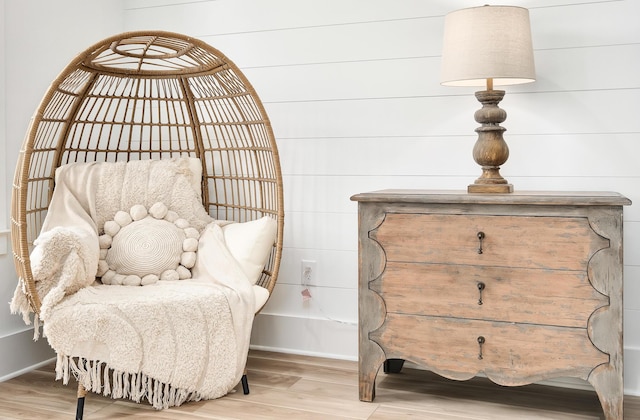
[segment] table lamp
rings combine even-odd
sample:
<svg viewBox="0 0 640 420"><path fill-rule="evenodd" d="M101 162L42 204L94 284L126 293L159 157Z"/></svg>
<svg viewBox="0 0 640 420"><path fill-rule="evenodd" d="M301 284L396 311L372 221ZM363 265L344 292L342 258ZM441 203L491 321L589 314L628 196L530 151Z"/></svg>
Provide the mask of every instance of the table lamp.
<svg viewBox="0 0 640 420"><path fill-rule="evenodd" d="M445 18L442 59L441 84L447 86L486 86L486 90L476 92L475 96L482 106L474 115L475 121L482 125L475 130L479 135L473 150L474 160L482 167L482 174L474 183L468 186L468 193L513 193L513 185L508 183L499 173L500 167L508 160L509 150L502 133L507 130L499 125L506 120L506 112L497 106L506 93L502 90L494 90L493 86L527 83L535 81L535 70L528 9L511 6L491 6L487 5L459 10L447 14Z"/></svg>

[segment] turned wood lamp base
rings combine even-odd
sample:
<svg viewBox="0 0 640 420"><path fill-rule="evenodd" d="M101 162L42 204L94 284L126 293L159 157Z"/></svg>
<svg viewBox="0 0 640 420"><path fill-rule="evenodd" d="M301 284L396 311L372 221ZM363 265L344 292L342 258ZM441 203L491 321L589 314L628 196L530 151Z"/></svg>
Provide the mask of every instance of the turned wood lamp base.
<svg viewBox="0 0 640 420"><path fill-rule="evenodd" d="M492 85L488 84L487 90L475 92L475 96L483 106L474 115L475 121L482 125L475 130L479 135L473 150L474 160L482 167L482 174L474 183L468 186L467 193L513 193L513 185L508 183L500 174L500 166L508 160L509 150L502 133L507 130L499 125L506 120L506 112L497 106L506 93L502 90L493 90Z"/></svg>

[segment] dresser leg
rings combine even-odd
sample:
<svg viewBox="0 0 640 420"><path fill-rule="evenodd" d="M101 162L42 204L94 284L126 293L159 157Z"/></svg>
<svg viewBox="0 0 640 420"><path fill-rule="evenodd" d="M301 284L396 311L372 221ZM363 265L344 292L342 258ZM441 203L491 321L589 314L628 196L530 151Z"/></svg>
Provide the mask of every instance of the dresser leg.
<svg viewBox="0 0 640 420"><path fill-rule="evenodd" d="M371 381L360 381L359 388L359 397L360 401L367 402L372 402L375 398L375 380Z"/></svg>
<svg viewBox="0 0 640 420"><path fill-rule="evenodd" d="M590 376L589 380L597 394L601 404L606 420L623 420L623 405L624 391L622 374L610 365L604 365L595 369Z"/></svg>
<svg viewBox="0 0 640 420"><path fill-rule="evenodd" d="M610 395L601 395L599 391L598 394L602 407L604 414L606 420L621 420L624 418L623 413L623 398L622 394L615 395L608 393Z"/></svg>
<svg viewBox="0 0 640 420"><path fill-rule="evenodd" d="M369 342L360 348L361 352L359 359L359 400L366 402L371 402L375 397L375 383L378 371L385 360L384 354L379 346L373 342ZM366 346L367 350L363 351Z"/></svg>
<svg viewBox="0 0 640 420"><path fill-rule="evenodd" d="M390 373L395 374L400 373L404 364L405 360L403 359L386 359L383 365L384 374L385 373L389 374Z"/></svg>

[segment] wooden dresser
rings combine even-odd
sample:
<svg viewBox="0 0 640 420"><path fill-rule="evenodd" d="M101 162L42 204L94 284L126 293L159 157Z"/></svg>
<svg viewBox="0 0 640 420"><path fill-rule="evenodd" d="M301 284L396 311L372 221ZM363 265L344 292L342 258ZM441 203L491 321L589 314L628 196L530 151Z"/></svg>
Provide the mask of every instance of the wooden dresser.
<svg viewBox="0 0 640 420"><path fill-rule="evenodd" d="M450 379L465 380L482 373L498 384L512 386L558 377L577 377L589 381L597 393L607 419L623 419L623 353L622 322L623 252L622 248L623 220L622 206L630 204L628 199L614 192L521 192L509 194L471 194L446 191L386 190L355 195L351 199L358 202L359 214L359 384L361 401L372 401L375 396L375 381L379 367L388 359L407 360Z"/></svg>

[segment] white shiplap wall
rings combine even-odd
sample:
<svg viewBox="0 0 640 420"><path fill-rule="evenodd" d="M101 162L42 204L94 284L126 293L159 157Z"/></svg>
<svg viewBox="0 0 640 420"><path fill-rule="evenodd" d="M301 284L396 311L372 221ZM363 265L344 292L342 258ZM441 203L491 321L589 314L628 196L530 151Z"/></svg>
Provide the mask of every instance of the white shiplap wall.
<svg viewBox="0 0 640 420"><path fill-rule="evenodd" d="M449 11L483 3L459 0L219 0L215 1L125 0L124 20L127 30L160 29L186 33L210 43L235 61L253 83L269 112L280 149L285 183L286 231L282 271L274 296L258 318L252 341L254 346L356 359L357 355L357 207L348 198L355 193L384 188L465 189L480 173L470 154L475 140L473 113L479 107L470 88L441 88L439 78L443 17ZM640 30L640 0L531 0L511 2L530 9L537 73L537 83L508 88L502 106L508 113L506 138L512 153L501 173L520 190L617 190L640 204L640 165L636 162L640 151ZM640 212L637 205L625 208L625 380L627 393L640 394L640 330L634 327L640 320ZM317 260L318 285L310 288L313 298L306 302L301 299L300 259Z"/></svg>

